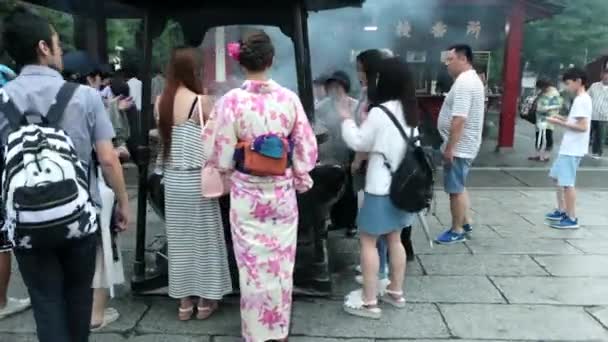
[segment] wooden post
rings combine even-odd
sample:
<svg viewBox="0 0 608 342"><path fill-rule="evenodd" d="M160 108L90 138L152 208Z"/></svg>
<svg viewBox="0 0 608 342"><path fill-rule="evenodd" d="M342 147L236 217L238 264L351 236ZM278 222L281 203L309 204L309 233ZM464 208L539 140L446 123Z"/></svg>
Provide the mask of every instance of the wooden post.
<svg viewBox="0 0 608 342"><path fill-rule="evenodd" d="M526 13L526 8L523 0L514 0L507 20L507 36L506 40L503 76L503 85L504 89L499 127L498 144L497 148L512 148L514 144L515 127L518 108L517 109L518 98L520 94L521 72L521 51L523 47L523 35Z"/></svg>
<svg viewBox="0 0 608 342"><path fill-rule="evenodd" d="M308 15L304 6L303 2L298 2L294 4L293 13L294 17L293 22L293 33L292 38L294 43L296 63L296 70L298 78L298 92L304 108L309 119L314 122L314 99L312 91L312 74L310 62L310 51L308 37L307 17Z"/></svg>

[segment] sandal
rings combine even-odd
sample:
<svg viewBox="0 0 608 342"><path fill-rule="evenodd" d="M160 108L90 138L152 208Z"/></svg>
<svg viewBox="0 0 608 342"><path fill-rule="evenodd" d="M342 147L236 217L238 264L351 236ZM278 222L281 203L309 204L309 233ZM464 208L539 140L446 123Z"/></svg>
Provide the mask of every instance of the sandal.
<svg viewBox="0 0 608 342"><path fill-rule="evenodd" d="M183 308L180 306L178 310L178 319L181 321L187 321L191 319L193 315L194 311L194 305L193 305L188 308Z"/></svg>
<svg viewBox="0 0 608 342"><path fill-rule="evenodd" d="M106 308L104 311L104 315L103 322L102 322L98 324L91 324L90 327L90 331L93 332L97 332L103 329L110 324L113 323L119 319L120 315L116 309L112 308Z"/></svg>
<svg viewBox="0 0 608 342"><path fill-rule="evenodd" d="M377 300L365 302L362 297L362 290L355 290L345 297L345 301L343 305L344 310L348 313L352 315L365 318L376 319L381 319L382 310L376 305L378 304Z"/></svg>
<svg viewBox="0 0 608 342"><path fill-rule="evenodd" d="M380 295L380 300L397 308L405 308L406 304L406 300L403 296L403 291L393 291L388 289L387 288L381 296Z"/></svg>
<svg viewBox="0 0 608 342"><path fill-rule="evenodd" d="M219 306L217 302L212 303L211 305L197 306L197 313L196 318L199 320L205 320L209 318L218 308Z"/></svg>

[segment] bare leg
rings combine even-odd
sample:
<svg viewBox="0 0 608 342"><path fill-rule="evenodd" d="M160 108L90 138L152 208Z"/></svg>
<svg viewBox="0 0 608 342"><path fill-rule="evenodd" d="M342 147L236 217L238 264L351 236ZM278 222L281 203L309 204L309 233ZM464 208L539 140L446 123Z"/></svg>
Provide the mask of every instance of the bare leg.
<svg viewBox="0 0 608 342"><path fill-rule="evenodd" d="M6 304L7 300L7 295L8 289L11 273L11 265L12 257L10 252L0 253L0 309L4 308Z"/></svg>
<svg viewBox="0 0 608 342"><path fill-rule="evenodd" d="M463 224L472 224L472 221L470 213L471 204L470 203L470 197L468 192L469 191L465 189L464 193L462 195L464 198L464 205L465 207Z"/></svg>
<svg viewBox="0 0 608 342"><path fill-rule="evenodd" d="M393 232L387 235L387 241L389 253L390 273L390 279L391 281L388 289L395 292L399 292L403 291L403 285L406 267L406 256L405 249L401 241L401 231Z"/></svg>
<svg viewBox="0 0 608 342"><path fill-rule="evenodd" d="M570 218L575 219L576 217L576 213L575 209L576 205L576 192L575 187L565 187L563 191L564 193L564 203L565 211L568 215Z"/></svg>
<svg viewBox="0 0 608 342"><path fill-rule="evenodd" d="M91 321L91 326L98 326L104 322L104 315L108 300L108 293L107 289L100 288L94 289L93 294L93 301Z"/></svg>
<svg viewBox="0 0 608 342"><path fill-rule="evenodd" d="M467 201L466 198L466 192L458 194L450 194L450 206L452 217L452 230L456 233L460 234L464 233L463 226L465 222Z"/></svg>
<svg viewBox="0 0 608 342"><path fill-rule="evenodd" d="M557 209L562 212L566 211L566 205L564 199L564 193L563 188L558 186L557 189L556 193L557 205Z"/></svg>
<svg viewBox="0 0 608 342"><path fill-rule="evenodd" d="M377 296L377 286L379 267L379 255L376 245L378 237L361 232L360 234L361 254L361 263L363 279L363 300L366 302L372 302L376 300Z"/></svg>

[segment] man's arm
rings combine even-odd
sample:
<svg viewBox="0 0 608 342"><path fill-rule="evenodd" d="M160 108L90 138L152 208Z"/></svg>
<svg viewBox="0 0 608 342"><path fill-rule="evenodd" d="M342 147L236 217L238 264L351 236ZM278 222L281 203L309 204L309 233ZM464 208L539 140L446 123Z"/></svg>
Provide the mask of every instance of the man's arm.
<svg viewBox="0 0 608 342"><path fill-rule="evenodd" d="M125 185L122 167L111 141L101 141L96 143L96 152L103 174L109 185L115 193L118 203L128 203L128 196Z"/></svg>
<svg viewBox="0 0 608 342"><path fill-rule="evenodd" d="M466 120L466 117L462 116L453 116L450 129L450 133L446 147L446 151L453 152L463 133Z"/></svg>
<svg viewBox="0 0 608 342"><path fill-rule="evenodd" d="M114 192L118 203L117 211L118 215L118 226L123 230L128 227L129 209L128 198L121 165L112 143L112 139L114 136L114 131L108 113L107 113L99 95L90 95L91 111L94 119L92 141L94 142L96 155L102 169L103 174L107 182Z"/></svg>

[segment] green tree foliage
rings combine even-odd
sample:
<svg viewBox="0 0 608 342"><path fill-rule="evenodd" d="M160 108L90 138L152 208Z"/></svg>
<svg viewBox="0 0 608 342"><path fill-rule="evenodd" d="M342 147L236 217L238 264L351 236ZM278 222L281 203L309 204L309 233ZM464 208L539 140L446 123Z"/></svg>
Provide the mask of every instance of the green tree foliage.
<svg viewBox="0 0 608 342"><path fill-rule="evenodd" d="M582 66L603 54L608 52L608 0L553 0L553 2L565 6L563 12L549 19L530 23L526 26L524 43L523 60L528 62L531 69L541 74L554 75L559 72L560 65L565 66L572 64Z"/></svg>

